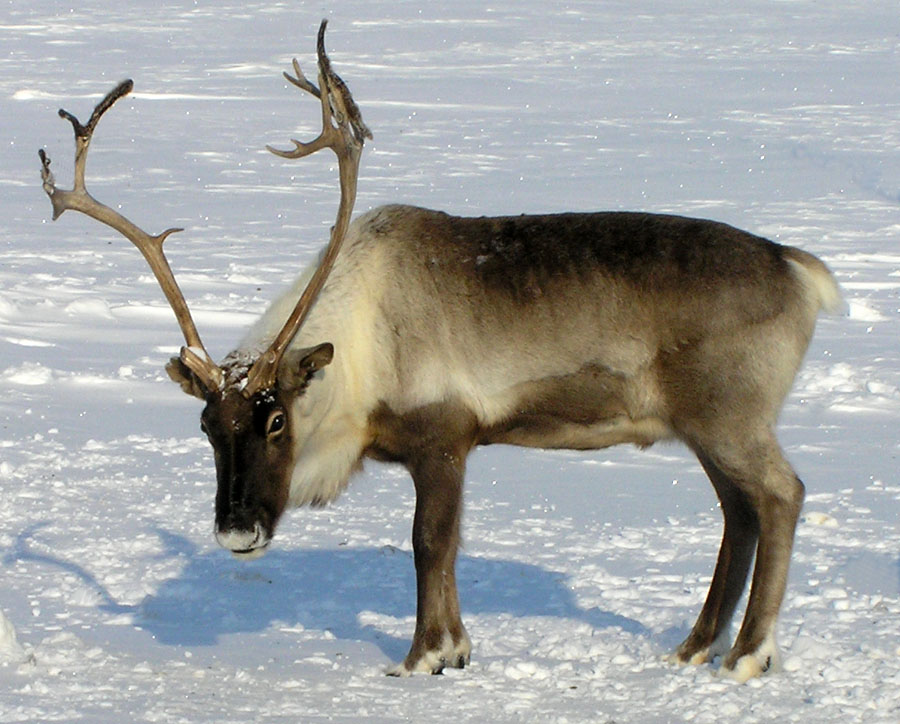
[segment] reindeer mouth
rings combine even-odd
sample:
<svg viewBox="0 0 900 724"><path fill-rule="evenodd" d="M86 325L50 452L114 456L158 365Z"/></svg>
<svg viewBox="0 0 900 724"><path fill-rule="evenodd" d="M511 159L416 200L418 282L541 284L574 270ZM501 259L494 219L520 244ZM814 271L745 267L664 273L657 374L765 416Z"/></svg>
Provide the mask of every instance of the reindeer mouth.
<svg viewBox="0 0 900 724"><path fill-rule="evenodd" d="M259 558L267 552L269 546L269 542L267 542L262 545L254 548L250 548L239 550L231 549L230 551L235 558L240 560L247 561Z"/></svg>

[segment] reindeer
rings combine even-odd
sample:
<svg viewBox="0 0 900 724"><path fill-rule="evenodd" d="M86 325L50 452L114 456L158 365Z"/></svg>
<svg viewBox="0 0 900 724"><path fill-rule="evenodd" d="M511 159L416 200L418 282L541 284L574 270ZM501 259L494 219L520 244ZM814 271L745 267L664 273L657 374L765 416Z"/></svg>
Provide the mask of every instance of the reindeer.
<svg viewBox="0 0 900 724"><path fill-rule="evenodd" d="M290 82L321 100L322 130L316 140L273 153L295 160L329 147L338 158L341 195L335 224L320 263L269 308L237 349L216 365L204 348L161 247L174 228L153 236L87 193L84 163L98 119L133 86L125 80L99 103L86 126L61 109L74 128L76 147L73 190L57 189L45 151L41 150L43 187L52 202L54 218L72 208L117 230L140 249L156 276L181 328L186 344L166 368L172 380L205 403L200 422L213 448L216 466L215 536L237 558L252 559L265 553L287 507L327 504L337 498L365 457L401 463L409 470L417 493L412 536L417 583L416 625L409 654L387 673L405 675L467 665L471 643L461 620L455 575L465 462L473 446L500 443L531 447L594 450L625 442L645 447L664 439L679 439L696 454L721 503L725 531L706 601L691 632L671 657L679 663L701 664L721 655L723 673L744 681L777 664L775 634L804 487L786 460L774 433L776 419L808 346L818 313L840 308L840 291L826 266L814 256L713 221L645 213L613 212L466 218L400 204L373 209L350 223L363 144L371 136L349 91L332 67L324 49L325 21L318 30L318 88L304 77L296 60ZM732 646L729 626L756 555L746 617Z"/></svg>

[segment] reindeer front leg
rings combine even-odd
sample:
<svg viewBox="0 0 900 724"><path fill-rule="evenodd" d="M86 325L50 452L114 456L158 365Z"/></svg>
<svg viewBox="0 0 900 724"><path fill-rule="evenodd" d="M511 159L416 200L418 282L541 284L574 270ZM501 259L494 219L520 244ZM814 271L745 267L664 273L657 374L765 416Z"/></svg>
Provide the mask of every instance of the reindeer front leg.
<svg viewBox="0 0 900 724"><path fill-rule="evenodd" d="M415 486L417 499L413 529L413 544L417 583L417 620L411 648L405 660L387 673L397 676L407 676L416 672L439 673L446 667L463 668L469 661L471 644L461 620L455 575L455 562L458 548L466 451L453 451L443 448L422 452L408 464Z"/></svg>

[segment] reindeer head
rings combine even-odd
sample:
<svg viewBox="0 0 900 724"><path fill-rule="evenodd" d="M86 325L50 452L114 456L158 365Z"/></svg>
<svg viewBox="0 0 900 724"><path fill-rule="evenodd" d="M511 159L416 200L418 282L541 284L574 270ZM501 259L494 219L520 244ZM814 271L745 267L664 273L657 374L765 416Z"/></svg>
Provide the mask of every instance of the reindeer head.
<svg viewBox="0 0 900 724"><path fill-rule="evenodd" d="M120 84L97 105L87 125L82 125L74 115L60 109L60 116L72 122L76 140L75 177L73 190L56 189L47 154L41 149L43 188L52 201L54 219L68 209L80 211L118 231L137 246L149 264L174 311L185 338L185 345L166 367L169 374L188 393L206 402L200 422L213 447L217 469L216 536L219 543L241 558L261 555L270 543L277 524L288 503L295 445L292 417L298 397L304 394L318 372L332 361L334 350L328 342L300 351L289 347L325 282L346 235L355 198L360 156L365 138L372 138L346 85L332 69L324 48L325 20L319 28L317 47L320 90L305 78L296 60L292 61L296 76L284 74L291 83L321 99L323 129L317 138L307 144L296 140L292 151L268 150L285 158L300 158L329 147L338 156L341 196L337 217L326 253L285 323L266 349L252 360L216 365L203 346L186 303L162 250L163 242L176 228L152 237L116 211L93 198L86 190L84 176L88 148L98 120L117 100L132 91L132 80Z"/></svg>
<svg viewBox="0 0 900 724"><path fill-rule="evenodd" d="M332 344L326 343L310 349L290 350L284 356L274 385L248 394L246 386L247 368L225 366L227 382L219 389L209 390L178 356L167 365L168 374L187 392L206 402L199 425L214 449L217 478L215 528L217 541L238 557L254 557L262 554L270 543L277 524L288 503L294 459L295 429L292 418L297 399L304 394L318 372L332 361L334 352Z"/></svg>

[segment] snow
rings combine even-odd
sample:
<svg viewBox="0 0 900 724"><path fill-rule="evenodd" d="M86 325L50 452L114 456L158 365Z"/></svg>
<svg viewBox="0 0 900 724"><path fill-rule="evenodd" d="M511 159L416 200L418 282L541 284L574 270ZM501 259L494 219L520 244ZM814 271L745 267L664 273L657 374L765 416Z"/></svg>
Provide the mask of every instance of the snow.
<svg viewBox="0 0 900 724"><path fill-rule="evenodd" d="M900 488L897 428L900 415L900 93L900 18L895 1L794 0L550 2L256 2L10 2L0 8L0 426L0 722L475 721L507 722L690 721L897 722L900 718ZM263 150L315 133L319 109L280 78L293 56L311 73L316 27L329 16L328 48L376 137L364 152L356 212L398 200L469 214L636 208L715 218L814 252L830 264L846 292L848 315L823 319L783 415L779 436L808 488L779 630L782 670L740 685L716 676L713 666L675 668L663 658L686 635L705 595L722 529L714 496L696 461L676 445L586 453L479 449L470 459L459 579L464 618L474 645L471 667L437 677L387 678L383 671L404 655L413 630L415 590L411 551L412 486L401 469L372 464L334 507L290 513L266 557L248 564L233 560L212 539L214 462L198 427L199 405L168 380L162 366L180 347L179 329L143 261L126 241L73 212L54 222L40 182L37 148L46 147L62 188L72 180L72 129L55 114L60 105L85 119L98 99L123 77L134 77L136 90L101 121L88 162L88 189L151 231L184 226L165 246L210 352L223 357L255 316L315 256L335 216L336 164L316 157L289 164Z"/></svg>

